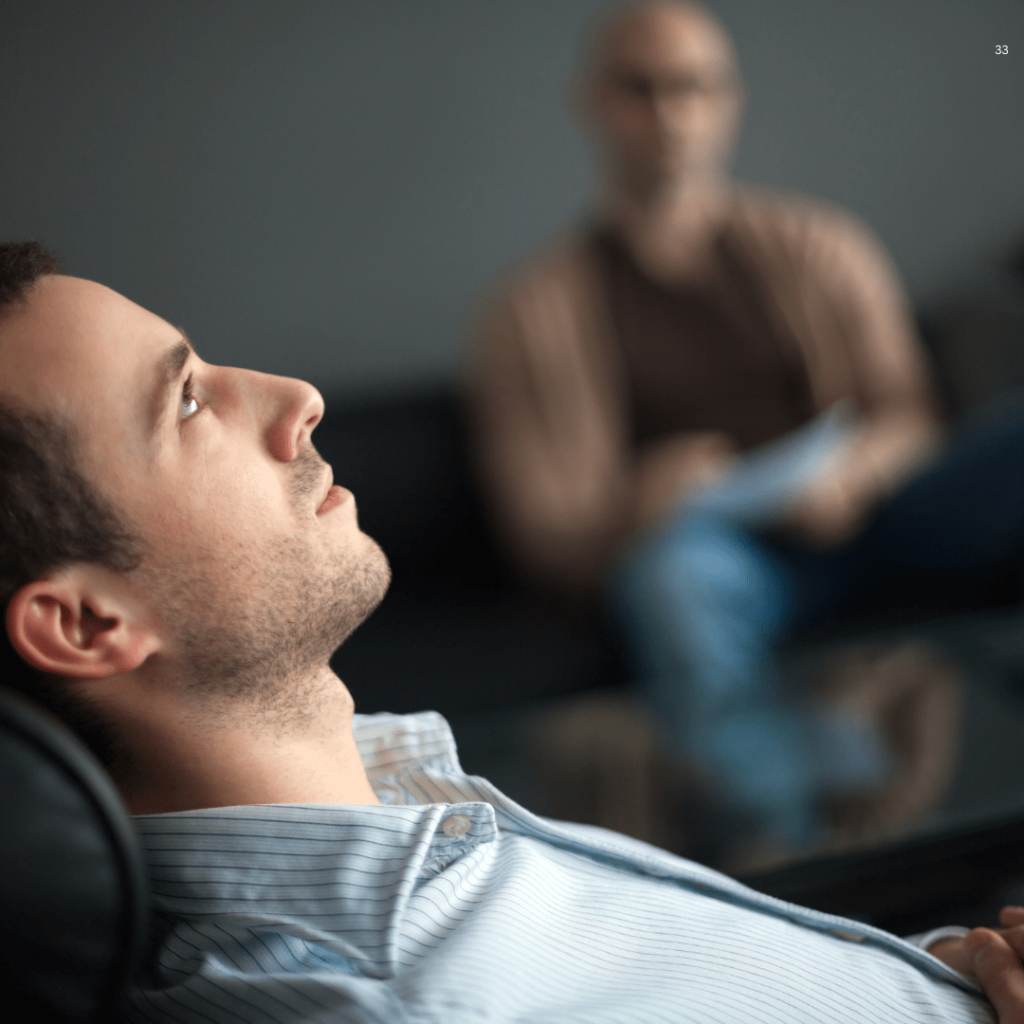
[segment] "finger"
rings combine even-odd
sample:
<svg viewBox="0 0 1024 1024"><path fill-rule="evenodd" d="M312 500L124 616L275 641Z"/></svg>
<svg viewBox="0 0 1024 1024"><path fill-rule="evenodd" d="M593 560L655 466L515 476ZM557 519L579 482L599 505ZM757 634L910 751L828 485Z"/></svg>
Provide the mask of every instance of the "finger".
<svg viewBox="0 0 1024 1024"><path fill-rule="evenodd" d="M1000 923L1005 927L1012 927L1018 925L1024 924L1024 907L1014 906L1004 906L999 914Z"/></svg>
<svg viewBox="0 0 1024 1024"><path fill-rule="evenodd" d="M1011 948L1024 960L1024 922L1010 927L1005 927L998 929L998 932Z"/></svg>
<svg viewBox="0 0 1024 1024"><path fill-rule="evenodd" d="M1024 1024L1024 968L1018 955L1000 935L987 929L976 929L966 935L965 944L973 963L973 972L995 1009L1000 1024Z"/></svg>

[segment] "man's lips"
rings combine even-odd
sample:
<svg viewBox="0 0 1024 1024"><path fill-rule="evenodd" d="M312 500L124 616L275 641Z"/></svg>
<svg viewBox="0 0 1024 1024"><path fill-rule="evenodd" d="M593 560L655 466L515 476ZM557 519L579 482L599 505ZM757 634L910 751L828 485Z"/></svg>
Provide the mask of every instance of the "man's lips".
<svg viewBox="0 0 1024 1024"><path fill-rule="evenodd" d="M329 489L325 498L319 507L317 511L318 516L328 512L342 503L344 494L344 489L337 485L332 485Z"/></svg>
<svg viewBox="0 0 1024 1024"><path fill-rule="evenodd" d="M328 486L325 494L316 512L318 516L324 514L342 503L343 497L345 492L340 486L333 484L333 471L328 466Z"/></svg>

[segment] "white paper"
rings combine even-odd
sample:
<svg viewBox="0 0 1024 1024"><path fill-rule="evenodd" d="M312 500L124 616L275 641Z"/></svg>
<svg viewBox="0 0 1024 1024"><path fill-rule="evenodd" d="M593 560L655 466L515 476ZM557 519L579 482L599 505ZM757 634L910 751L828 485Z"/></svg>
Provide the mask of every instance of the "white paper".
<svg viewBox="0 0 1024 1024"><path fill-rule="evenodd" d="M706 512L747 527L767 527L780 522L796 496L821 473L843 448L850 444L858 432L855 406L848 400L841 400L799 429L742 455L728 472L712 484L686 496L678 507L680 514Z"/></svg>

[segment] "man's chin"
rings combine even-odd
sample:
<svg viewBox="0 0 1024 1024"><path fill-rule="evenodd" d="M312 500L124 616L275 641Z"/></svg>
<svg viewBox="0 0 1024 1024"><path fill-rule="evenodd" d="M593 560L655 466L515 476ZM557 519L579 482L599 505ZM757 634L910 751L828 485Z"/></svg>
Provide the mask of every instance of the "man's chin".
<svg viewBox="0 0 1024 1024"><path fill-rule="evenodd" d="M373 613L381 604L389 588L392 577L390 565L386 556L376 541L364 534L366 541L366 551L358 566L350 570L347 574L344 599L339 610L339 624L341 628L341 635L336 644L335 650L341 646Z"/></svg>

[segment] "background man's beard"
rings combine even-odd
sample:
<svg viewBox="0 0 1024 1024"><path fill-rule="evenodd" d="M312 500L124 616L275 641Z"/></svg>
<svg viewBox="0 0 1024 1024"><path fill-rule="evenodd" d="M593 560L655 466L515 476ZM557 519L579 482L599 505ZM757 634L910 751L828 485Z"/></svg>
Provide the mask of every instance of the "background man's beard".
<svg viewBox="0 0 1024 1024"><path fill-rule="evenodd" d="M377 608L390 583L390 568L383 551L366 535L359 552L348 552L329 565L318 559L318 554L295 540L282 545L271 562L256 566L243 556L233 570L230 586L199 573L185 578L171 570L172 586L163 578L159 589L166 591L161 605L162 617L179 644L183 673L180 684L204 715L236 715L244 706L253 712L285 717L306 715L334 651Z"/></svg>

